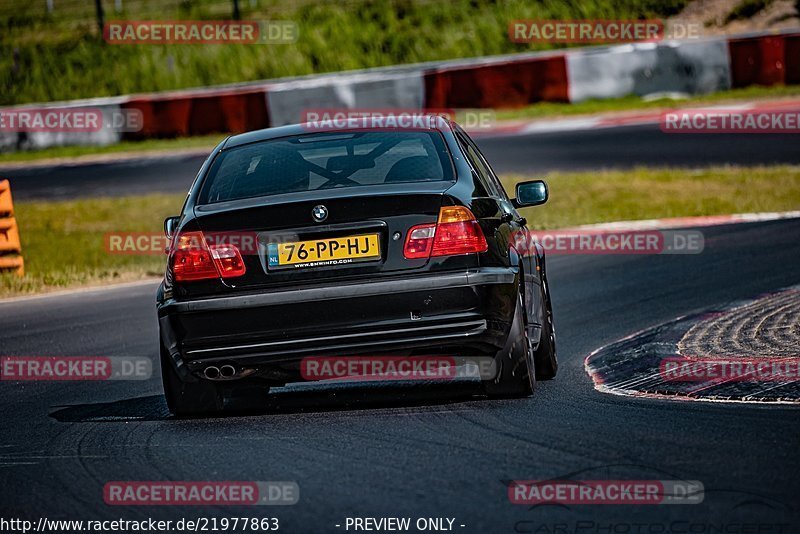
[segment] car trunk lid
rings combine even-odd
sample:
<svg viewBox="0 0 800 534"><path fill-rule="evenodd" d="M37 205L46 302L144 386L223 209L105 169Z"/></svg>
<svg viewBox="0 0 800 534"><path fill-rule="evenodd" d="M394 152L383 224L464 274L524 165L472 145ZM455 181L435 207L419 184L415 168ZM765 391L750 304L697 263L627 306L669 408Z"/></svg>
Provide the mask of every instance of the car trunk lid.
<svg viewBox="0 0 800 534"><path fill-rule="evenodd" d="M230 243L240 249L246 268L244 276L222 279L222 283L232 291L271 286L280 286L425 269L428 258L406 260L403 254L404 239L409 228L416 225L436 222L445 192L454 183L447 181L416 183L411 191L408 184L387 184L301 192L196 206L194 212L198 226L210 243Z"/></svg>

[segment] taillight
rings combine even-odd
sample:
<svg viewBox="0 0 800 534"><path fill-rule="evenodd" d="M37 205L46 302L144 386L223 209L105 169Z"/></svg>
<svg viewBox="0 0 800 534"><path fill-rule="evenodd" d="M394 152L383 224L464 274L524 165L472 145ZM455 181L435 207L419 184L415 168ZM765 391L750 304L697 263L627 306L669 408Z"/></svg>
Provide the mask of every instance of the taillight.
<svg viewBox="0 0 800 534"><path fill-rule="evenodd" d="M242 256L238 248L233 245L210 245L211 254L222 278L231 278L241 276L245 274L246 270Z"/></svg>
<svg viewBox="0 0 800 534"><path fill-rule="evenodd" d="M231 278L245 275L246 269L240 251L234 245L208 245L201 231L180 233L176 238L171 253L171 260L175 281L192 281L217 278Z"/></svg>
<svg viewBox="0 0 800 534"><path fill-rule="evenodd" d="M461 206L450 206L441 208L435 234L432 256L442 256L486 252L488 247L485 237L474 215L468 208Z"/></svg>
<svg viewBox="0 0 800 534"><path fill-rule="evenodd" d="M483 233L475 217L468 208L461 206L447 206L440 209L439 218L437 224L429 224L414 226L409 230L404 247L404 256L408 259L415 259L436 256L458 255L484 252L489 249Z"/></svg>
<svg viewBox="0 0 800 534"><path fill-rule="evenodd" d="M428 258L431 254L433 242L433 238L436 230L436 224L413 226L408 232L404 248L404 254L405 258L410 259Z"/></svg>

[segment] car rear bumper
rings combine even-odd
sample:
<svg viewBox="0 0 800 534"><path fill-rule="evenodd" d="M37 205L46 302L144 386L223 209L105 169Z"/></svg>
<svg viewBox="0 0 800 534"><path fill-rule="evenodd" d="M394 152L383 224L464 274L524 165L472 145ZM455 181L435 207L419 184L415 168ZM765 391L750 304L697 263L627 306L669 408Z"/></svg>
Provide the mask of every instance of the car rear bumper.
<svg viewBox="0 0 800 534"><path fill-rule="evenodd" d="M271 367L293 374L303 357L313 356L394 354L399 355L445 354L469 356L491 354L503 346L514 310L519 272L511 268L482 268L409 277L293 289L182 301L168 299L157 305L162 343L174 360L179 371L199 376L206 366L227 364L254 369Z"/></svg>

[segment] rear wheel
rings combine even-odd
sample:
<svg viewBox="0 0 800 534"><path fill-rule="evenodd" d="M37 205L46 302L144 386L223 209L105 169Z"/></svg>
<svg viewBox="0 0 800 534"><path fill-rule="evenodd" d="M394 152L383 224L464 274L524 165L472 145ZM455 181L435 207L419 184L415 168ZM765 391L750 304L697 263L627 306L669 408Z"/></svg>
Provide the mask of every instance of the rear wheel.
<svg viewBox="0 0 800 534"><path fill-rule="evenodd" d="M495 363L497 367L496 377L483 382L483 389L488 396L497 398L520 397L529 396L533 391L536 380L532 347L527 331L522 296L518 295L516 306L511 326L505 346L495 357Z"/></svg>
<svg viewBox="0 0 800 534"><path fill-rule="evenodd" d="M185 416L209 414L217 414L223 411L223 396L219 387L212 382L200 380L190 382L182 380L175 369L165 349L161 347L161 370L163 387L168 408L175 416Z"/></svg>
<svg viewBox="0 0 800 534"><path fill-rule="evenodd" d="M552 379L557 375L558 365L556 351L556 339L555 330L553 322L553 315L548 286L545 278L543 276L541 288L541 294L543 310L543 322L540 340L534 354L534 360L537 379L548 380Z"/></svg>

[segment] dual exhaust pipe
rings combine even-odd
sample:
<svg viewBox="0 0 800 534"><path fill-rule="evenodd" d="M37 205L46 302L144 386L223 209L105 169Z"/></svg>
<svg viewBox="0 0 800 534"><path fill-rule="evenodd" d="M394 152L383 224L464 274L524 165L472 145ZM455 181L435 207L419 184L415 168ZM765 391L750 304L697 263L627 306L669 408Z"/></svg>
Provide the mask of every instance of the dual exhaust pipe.
<svg viewBox="0 0 800 534"><path fill-rule="evenodd" d="M206 378L210 380L217 380L234 378L237 374L236 368L232 365L227 364L220 367L210 366L205 368L203 373Z"/></svg>

